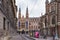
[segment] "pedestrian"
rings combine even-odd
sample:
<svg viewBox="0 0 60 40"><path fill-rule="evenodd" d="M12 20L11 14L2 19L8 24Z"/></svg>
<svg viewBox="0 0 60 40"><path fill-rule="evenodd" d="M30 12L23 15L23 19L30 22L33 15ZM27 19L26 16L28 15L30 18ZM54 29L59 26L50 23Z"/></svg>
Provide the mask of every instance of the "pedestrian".
<svg viewBox="0 0 60 40"><path fill-rule="evenodd" d="M55 40L55 32L53 32L53 40Z"/></svg>

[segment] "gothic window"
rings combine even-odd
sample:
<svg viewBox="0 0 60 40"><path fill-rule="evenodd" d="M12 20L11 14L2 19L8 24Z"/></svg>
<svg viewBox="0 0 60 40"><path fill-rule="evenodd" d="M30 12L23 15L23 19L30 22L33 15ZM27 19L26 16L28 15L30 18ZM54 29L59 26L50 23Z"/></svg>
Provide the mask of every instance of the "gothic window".
<svg viewBox="0 0 60 40"><path fill-rule="evenodd" d="M9 22L7 22L7 27L9 31Z"/></svg>
<svg viewBox="0 0 60 40"><path fill-rule="evenodd" d="M19 20L18 26L20 27L20 22Z"/></svg>
<svg viewBox="0 0 60 40"><path fill-rule="evenodd" d="M55 24L55 16L53 16L52 19L52 24Z"/></svg>
<svg viewBox="0 0 60 40"><path fill-rule="evenodd" d="M28 28L28 21L26 21L26 28Z"/></svg>
<svg viewBox="0 0 60 40"><path fill-rule="evenodd" d="M49 12L51 12L51 7L50 5Z"/></svg>
<svg viewBox="0 0 60 40"><path fill-rule="evenodd" d="M51 9L52 12L55 12L55 5L52 4Z"/></svg>
<svg viewBox="0 0 60 40"><path fill-rule="evenodd" d="M45 26L47 26L47 18L45 18Z"/></svg>
<svg viewBox="0 0 60 40"><path fill-rule="evenodd" d="M3 29L5 30L6 29L5 24L5 20L7 19L3 18Z"/></svg>

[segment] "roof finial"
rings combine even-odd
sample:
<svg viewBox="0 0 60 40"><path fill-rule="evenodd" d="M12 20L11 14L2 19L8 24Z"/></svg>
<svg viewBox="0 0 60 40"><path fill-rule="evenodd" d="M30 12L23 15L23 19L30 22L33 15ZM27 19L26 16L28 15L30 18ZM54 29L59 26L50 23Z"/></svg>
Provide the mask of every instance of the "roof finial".
<svg viewBox="0 0 60 40"><path fill-rule="evenodd" d="M26 17L27 19L29 15L28 12L28 7L27 5L26 12Z"/></svg>

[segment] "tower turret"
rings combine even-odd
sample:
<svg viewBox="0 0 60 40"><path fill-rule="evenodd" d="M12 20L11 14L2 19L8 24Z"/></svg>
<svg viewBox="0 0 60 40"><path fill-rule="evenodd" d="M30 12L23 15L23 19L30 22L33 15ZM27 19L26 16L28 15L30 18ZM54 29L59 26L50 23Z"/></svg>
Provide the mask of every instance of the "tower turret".
<svg viewBox="0 0 60 40"><path fill-rule="evenodd" d="M50 3L49 2L49 0L46 0L46 4Z"/></svg>
<svg viewBox="0 0 60 40"><path fill-rule="evenodd" d="M27 20L29 16L28 11L28 6L26 9L26 18Z"/></svg>
<svg viewBox="0 0 60 40"><path fill-rule="evenodd" d="M45 5L46 3L46 14L48 14L49 10L49 0L46 0Z"/></svg>
<svg viewBox="0 0 60 40"><path fill-rule="evenodd" d="M18 18L21 19L21 8L19 8L19 11Z"/></svg>

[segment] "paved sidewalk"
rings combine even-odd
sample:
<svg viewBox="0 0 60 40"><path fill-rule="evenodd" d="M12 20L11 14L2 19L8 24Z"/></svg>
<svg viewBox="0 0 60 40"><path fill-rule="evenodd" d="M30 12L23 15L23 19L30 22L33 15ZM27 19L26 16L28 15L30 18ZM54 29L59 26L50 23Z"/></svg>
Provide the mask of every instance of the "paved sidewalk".
<svg viewBox="0 0 60 40"><path fill-rule="evenodd" d="M0 40L9 40L12 36L17 35L19 34L15 32L16 33L12 33L10 32L6 35L5 33L5 36L0 37Z"/></svg>
<svg viewBox="0 0 60 40"><path fill-rule="evenodd" d="M0 40L8 40L9 38L9 36L3 36L5 37L1 37Z"/></svg>
<svg viewBox="0 0 60 40"><path fill-rule="evenodd" d="M31 37L28 35L25 36L32 38L36 40L53 40L53 37L48 37L45 39L40 37L38 38ZM58 39L59 40L60 40L60 38Z"/></svg>

